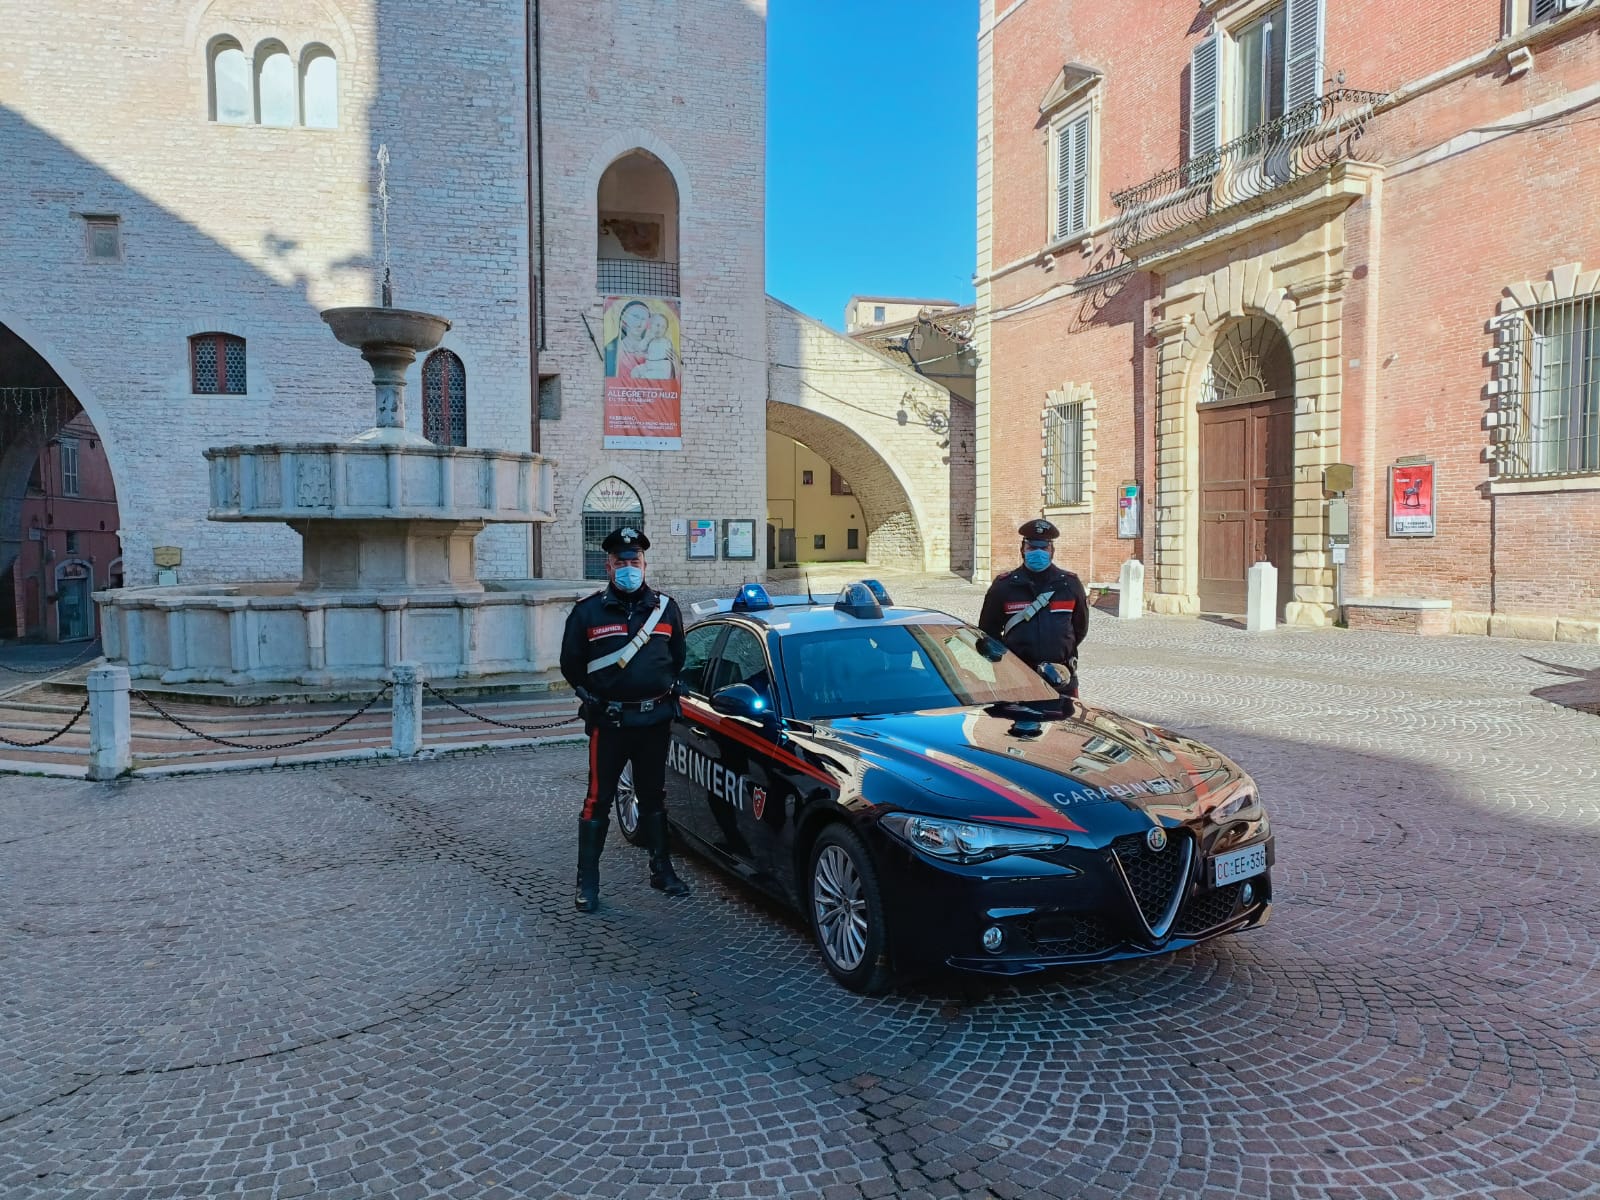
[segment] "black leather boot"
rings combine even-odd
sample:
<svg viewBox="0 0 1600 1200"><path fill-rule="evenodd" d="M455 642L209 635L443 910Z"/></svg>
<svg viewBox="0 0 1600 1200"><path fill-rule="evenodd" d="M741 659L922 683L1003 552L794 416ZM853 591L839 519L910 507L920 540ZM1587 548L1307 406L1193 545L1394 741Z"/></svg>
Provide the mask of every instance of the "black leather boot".
<svg viewBox="0 0 1600 1200"><path fill-rule="evenodd" d="M599 906L598 893L599 882L598 865L610 821L593 819L579 821L579 853L576 883L575 908L581 912L596 912Z"/></svg>
<svg viewBox="0 0 1600 1200"><path fill-rule="evenodd" d="M650 885L670 896L688 896L691 889L675 874L670 857L667 819L664 811L641 815L640 822L649 852Z"/></svg>

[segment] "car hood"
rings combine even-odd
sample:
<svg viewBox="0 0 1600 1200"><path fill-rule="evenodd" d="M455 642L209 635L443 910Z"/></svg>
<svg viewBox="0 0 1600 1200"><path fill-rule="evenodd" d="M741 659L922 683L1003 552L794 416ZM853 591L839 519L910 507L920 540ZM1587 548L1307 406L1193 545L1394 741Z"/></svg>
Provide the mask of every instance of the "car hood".
<svg viewBox="0 0 1600 1200"><path fill-rule="evenodd" d="M818 728L818 735L845 743L870 768L890 772L917 791L919 809L929 814L1060 829L1085 828L1086 815L1106 805L1137 808L1163 819L1185 821L1200 816L1226 799L1243 772L1226 757L1202 743L1109 711L1079 706L1071 717L1045 718L1025 707L1008 705L835 719Z"/></svg>

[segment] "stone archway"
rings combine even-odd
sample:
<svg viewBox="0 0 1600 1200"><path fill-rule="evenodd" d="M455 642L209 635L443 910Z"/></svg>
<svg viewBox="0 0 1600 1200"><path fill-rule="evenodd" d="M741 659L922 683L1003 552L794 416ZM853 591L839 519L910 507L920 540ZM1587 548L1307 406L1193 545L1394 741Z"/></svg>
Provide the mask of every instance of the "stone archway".
<svg viewBox="0 0 1600 1200"><path fill-rule="evenodd" d="M924 547L917 517L906 489L884 458L854 428L821 413L791 405L768 402L768 429L814 449L846 478L860 507L866 534L865 559L870 563L884 563L921 568L924 561Z"/></svg>
<svg viewBox="0 0 1600 1200"><path fill-rule="evenodd" d="M768 430L808 447L840 473L859 505L867 542L862 548L867 561L918 571L948 572L951 562L951 394L945 388L768 297Z"/></svg>
<svg viewBox="0 0 1600 1200"><path fill-rule="evenodd" d="M1246 612L1247 573L1252 563L1266 561L1278 569L1278 614L1292 601L1293 567L1294 361L1282 329L1270 317L1248 316L1230 320L1218 335L1203 369L1199 398L1197 595L1202 612L1236 615Z"/></svg>
<svg viewBox="0 0 1600 1200"><path fill-rule="evenodd" d="M1326 542L1323 470L1340 459L1342 387L1340 336L1344 281L1342 238L1324 242L1311 254L1287 238L1279 244L1262 245L1255 254L1199 271L1187 263L1161 281L1160 317L1151 328L1157 340L1158 396L1155 441L1157 479L1154 494L1155 547L1152 607L1159 612L1193 614L1201 611L1201 423L1213 354L1230 327L1249 317L1269 321L1281 332L1293 367L1293 398L1278 419L1292 440L1288 486L1293 546L1284 553L1291 565L1279 569L1283 620L1292 624L1325 625L1334 617L1334 573Z"/></svg>
<svg viewBox="0 0 1600 1200"><path fill-rule="evenodd" d="M56 640L93 635L97 623L86 593L112 585L112 564L121 570L120 523L115 486L105 439L76 393L48 359L17 330L0 323L0 519L0 635ZM63 565L77 564L72 576L71 630L63 631L59 605Z"/></svg>

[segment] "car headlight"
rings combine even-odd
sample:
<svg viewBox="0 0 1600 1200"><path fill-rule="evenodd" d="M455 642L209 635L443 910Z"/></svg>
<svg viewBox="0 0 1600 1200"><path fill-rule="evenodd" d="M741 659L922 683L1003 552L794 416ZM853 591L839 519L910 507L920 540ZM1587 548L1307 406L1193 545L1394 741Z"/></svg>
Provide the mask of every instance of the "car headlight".
<svg viewBox="0 0 1600 1200"><path fill-rule="evenodd" d="M897 812L882 817L882 825L896 836L916 848L936 857L960 863L976 863L1012 854L1049 851L1068 845L1069 839L1061 834L961 821Z"/></svg>
<svg viewBox="0 0 1600 1200"><path fill-rule="evenodd" d="M1210 813L1211 819L1218 823L1238 819L1258 819L1262 814L1262 808L1256 788L1251 778L1245 777L1236 782L1218 805Z"/></svg>

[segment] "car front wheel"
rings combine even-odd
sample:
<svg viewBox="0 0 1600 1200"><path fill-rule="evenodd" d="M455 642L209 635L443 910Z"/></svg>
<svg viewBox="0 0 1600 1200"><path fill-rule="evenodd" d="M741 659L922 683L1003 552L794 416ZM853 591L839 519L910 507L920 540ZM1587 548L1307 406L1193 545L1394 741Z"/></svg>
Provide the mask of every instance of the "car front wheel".
<svg viewBox="0 0 1600 1200"><path fill-rule="evenodd" d="M828 969L847 989L865 994L880 994L888 989L894 977L889 960L886 920L878 879L872 858L858 837L849 828L835 824L823 830L812 849L809 877L809 911L813 931Z"/></svg>
<svg viewBox="0 0 1600 1200"><path fill-rule="evenodd" d="M638 800L633 778L633 765L630 761L623 768L618 780L614 804L617 826L623 837L629 844L637 846L644 845L640 829L640 818Z"/></svg>

